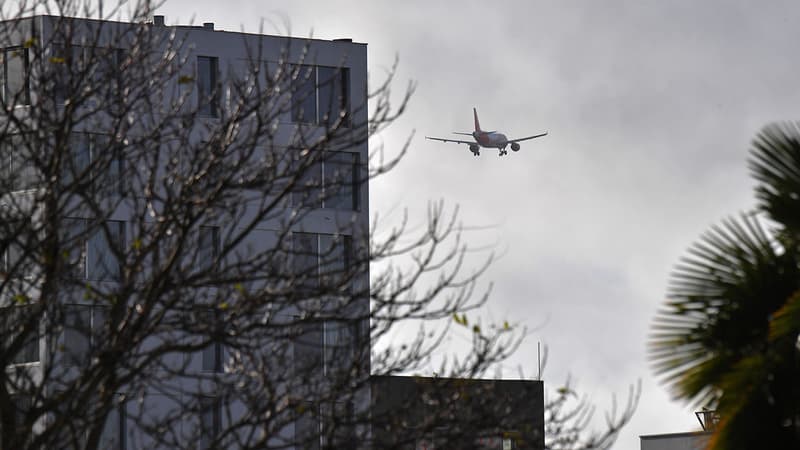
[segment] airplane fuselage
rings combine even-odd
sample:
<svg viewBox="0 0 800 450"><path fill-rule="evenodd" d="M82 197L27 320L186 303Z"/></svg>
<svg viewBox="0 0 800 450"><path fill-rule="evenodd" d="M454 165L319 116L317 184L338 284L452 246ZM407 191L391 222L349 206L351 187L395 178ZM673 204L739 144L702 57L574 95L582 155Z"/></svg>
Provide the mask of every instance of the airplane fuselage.
<svg viewBox="0 0 800 450"><path fill-rule="evenodd" d="M473 136L476 141L481 147L488 148L493 148L504 149L508 144L508 139L504 134L496 132L485 132L473 132Z"/></svg>

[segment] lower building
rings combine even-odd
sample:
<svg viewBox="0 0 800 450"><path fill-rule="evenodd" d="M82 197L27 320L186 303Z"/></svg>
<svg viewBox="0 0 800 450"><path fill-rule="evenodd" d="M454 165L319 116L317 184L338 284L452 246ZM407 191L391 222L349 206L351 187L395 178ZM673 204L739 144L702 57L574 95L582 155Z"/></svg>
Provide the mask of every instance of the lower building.
<svg viewBox="0 0 800 450"><path fill-rule="evenodd" d="M508 450L515 449L544 449L544 405L543 382L530 380L492 380L418 377L410 376L374 376L371 383L372 417L372 434L373 448L390 448L414 450L428 450L446 448L463 448Z"/></svg>
<svg viewBox="0 0 800 450"><path fill-rule="evenodd" d="M699 431L697 432L690 432L648 435L640 436L641 450L704 450L712 433L705 431Z"/></svg>
<svg viewBox="0 0 800 450"><path fill-rule="evenodd" d="M701 450L706 448L713 432L719 421L719 416L715 411L704 408L700 411L694 413L703 430L701 431L661 434L640 436L641 450Z"/></svg>

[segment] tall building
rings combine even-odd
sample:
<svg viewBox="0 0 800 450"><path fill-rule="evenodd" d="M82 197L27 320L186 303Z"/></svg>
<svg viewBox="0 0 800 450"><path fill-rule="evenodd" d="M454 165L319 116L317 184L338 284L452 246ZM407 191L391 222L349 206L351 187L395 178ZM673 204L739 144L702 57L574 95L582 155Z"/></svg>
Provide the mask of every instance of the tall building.
<svg viewBox="0 0 800 450"><path fill-rule="evenodd" d="M367 46L344 39L330 41L217 30L212 22L197 26L167 25L163 17L122 22L42 15L1 22L0 120L2 275L0 285L0 362L5 367L0 384L0 448L355 448L369 436L369 229L367 79Z"/></svg>

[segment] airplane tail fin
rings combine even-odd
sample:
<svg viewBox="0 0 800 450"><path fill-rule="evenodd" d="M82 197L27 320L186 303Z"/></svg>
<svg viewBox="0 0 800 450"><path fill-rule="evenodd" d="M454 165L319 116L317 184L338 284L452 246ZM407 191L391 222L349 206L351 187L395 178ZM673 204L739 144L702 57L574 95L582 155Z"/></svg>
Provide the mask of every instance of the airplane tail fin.
<svg viewBox="0 0 800 450"><path fill-rule="evenodd" d="M474 118L475 131L477 132L481 132L479 121L477 113L476 108L473 108Z"/></svg>

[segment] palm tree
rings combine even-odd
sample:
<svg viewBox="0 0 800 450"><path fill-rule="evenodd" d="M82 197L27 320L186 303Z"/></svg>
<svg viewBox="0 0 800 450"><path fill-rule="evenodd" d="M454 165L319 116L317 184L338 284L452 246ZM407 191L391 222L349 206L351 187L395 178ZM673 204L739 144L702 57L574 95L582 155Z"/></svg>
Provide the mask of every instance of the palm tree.
<svg viewBox="0 0 800 450"><path fill-rule="evenodd" d="M767 126L760 132L754 142L749 164L756 183L757 210L725 221L705 233L689 250L673 272L666 302L655 318L649 343L650 356L655 370L676 397L694 405L715 408L721 419L709 444L712 449L800 448L800 255L800 126L786 123Z"/></svg>

